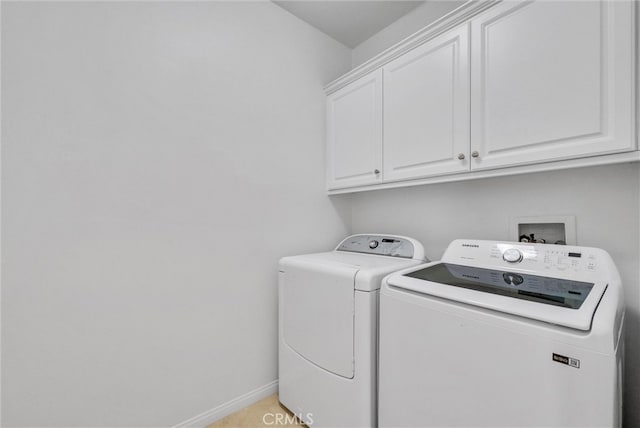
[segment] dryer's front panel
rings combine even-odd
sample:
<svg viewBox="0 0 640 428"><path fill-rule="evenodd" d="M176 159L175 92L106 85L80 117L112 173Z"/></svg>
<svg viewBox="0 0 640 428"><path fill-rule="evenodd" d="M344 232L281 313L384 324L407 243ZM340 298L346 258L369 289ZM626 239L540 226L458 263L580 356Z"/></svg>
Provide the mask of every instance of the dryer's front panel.
<svg viewBox="0 0 640 428"><path fill-rule="evenodd" d="M354 374L354 283L358 269L351 266L329 266L301 261L288 265L280 276L282 297L283 334L285 344L310 362L325 370L346 378L353 378Z"/></svg>

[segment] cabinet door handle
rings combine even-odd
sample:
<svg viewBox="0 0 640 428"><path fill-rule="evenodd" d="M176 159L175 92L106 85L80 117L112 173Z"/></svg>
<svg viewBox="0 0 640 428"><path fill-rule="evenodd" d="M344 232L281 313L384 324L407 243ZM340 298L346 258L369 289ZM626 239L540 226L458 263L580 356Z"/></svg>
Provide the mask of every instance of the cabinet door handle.
<svg viewBox="0 0 640 428"><path fill-rule="evenodd" d="M479 152L477 151L473 151L471 154L472 157L474 158L478 158L479 156Z"/></svg>
<svg viewBox="0 0 640 428"><path fill-rule="evenodd" d="M457 157L459 160L463 160L465 159L465 155L463 153L459 153Z"/></svg>
<svg viewBox="0 0 640 428"><path fill-rule="evenodd" d="M375 175L380 174L380 170L379 169L375 169L374 172Z"/></svg>

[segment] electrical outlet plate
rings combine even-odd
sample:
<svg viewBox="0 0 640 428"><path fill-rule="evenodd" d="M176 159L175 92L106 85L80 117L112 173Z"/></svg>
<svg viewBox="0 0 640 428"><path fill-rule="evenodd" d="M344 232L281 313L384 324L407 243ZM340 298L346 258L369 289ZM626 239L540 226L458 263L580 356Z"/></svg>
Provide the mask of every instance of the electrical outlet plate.
<svg viewBox="0 0 640 428"><path fill-rule="evenodd" d="M529 216L525 217L511 217L510 240L517 242L521 235L529 235L534 234L535 239L544 239L547 244L564 243L567 245L577 245L576 220L575 216Z"/></svg>

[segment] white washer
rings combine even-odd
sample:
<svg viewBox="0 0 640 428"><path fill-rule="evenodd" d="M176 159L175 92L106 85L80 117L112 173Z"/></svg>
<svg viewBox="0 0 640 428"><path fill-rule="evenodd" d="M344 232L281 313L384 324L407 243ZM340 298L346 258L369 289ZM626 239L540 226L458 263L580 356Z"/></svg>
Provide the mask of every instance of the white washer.
<svg viewBox="0 0 640 428"><path fill-rule="evenodd" d="M624 310L620 277L609 255L603 250L584 247L469 240L456 240L450 244L441 261L411 268L385 278L380 297L379 421L381 427L401 426L548 427L621 427Z"/></svg>
<svg viewBox="0 0 640 428"><path fill-rule="evenodd" d="M377 378L377 332L379 293L382 278L387 274L426 262L423 246L414 239L398 236L366 234L350 236L340 243L334 251L282 258L279 265L279 401L307 424L319 427L371 427L377 424L376 392Z"/></svg>

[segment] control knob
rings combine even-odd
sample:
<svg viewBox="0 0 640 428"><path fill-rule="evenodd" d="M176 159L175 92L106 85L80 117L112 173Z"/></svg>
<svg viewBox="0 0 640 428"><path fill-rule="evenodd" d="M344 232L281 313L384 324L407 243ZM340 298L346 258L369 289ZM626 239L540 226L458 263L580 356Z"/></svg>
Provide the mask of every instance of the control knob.
<svg viewBox="0 0 640 428"><path fill-rule="evenodd" d="M369 242L369 248L374 249L378 247L379 243L377 240L373 240Z"/></svg>
<svg viewBox="0 0 640 428"><path fill-rule="evenodd" d="M510 263L517 263L523 260L523 255L521 251L515 248L510 248L506 250L505 250L503 254L503 260Z"/></svg>

